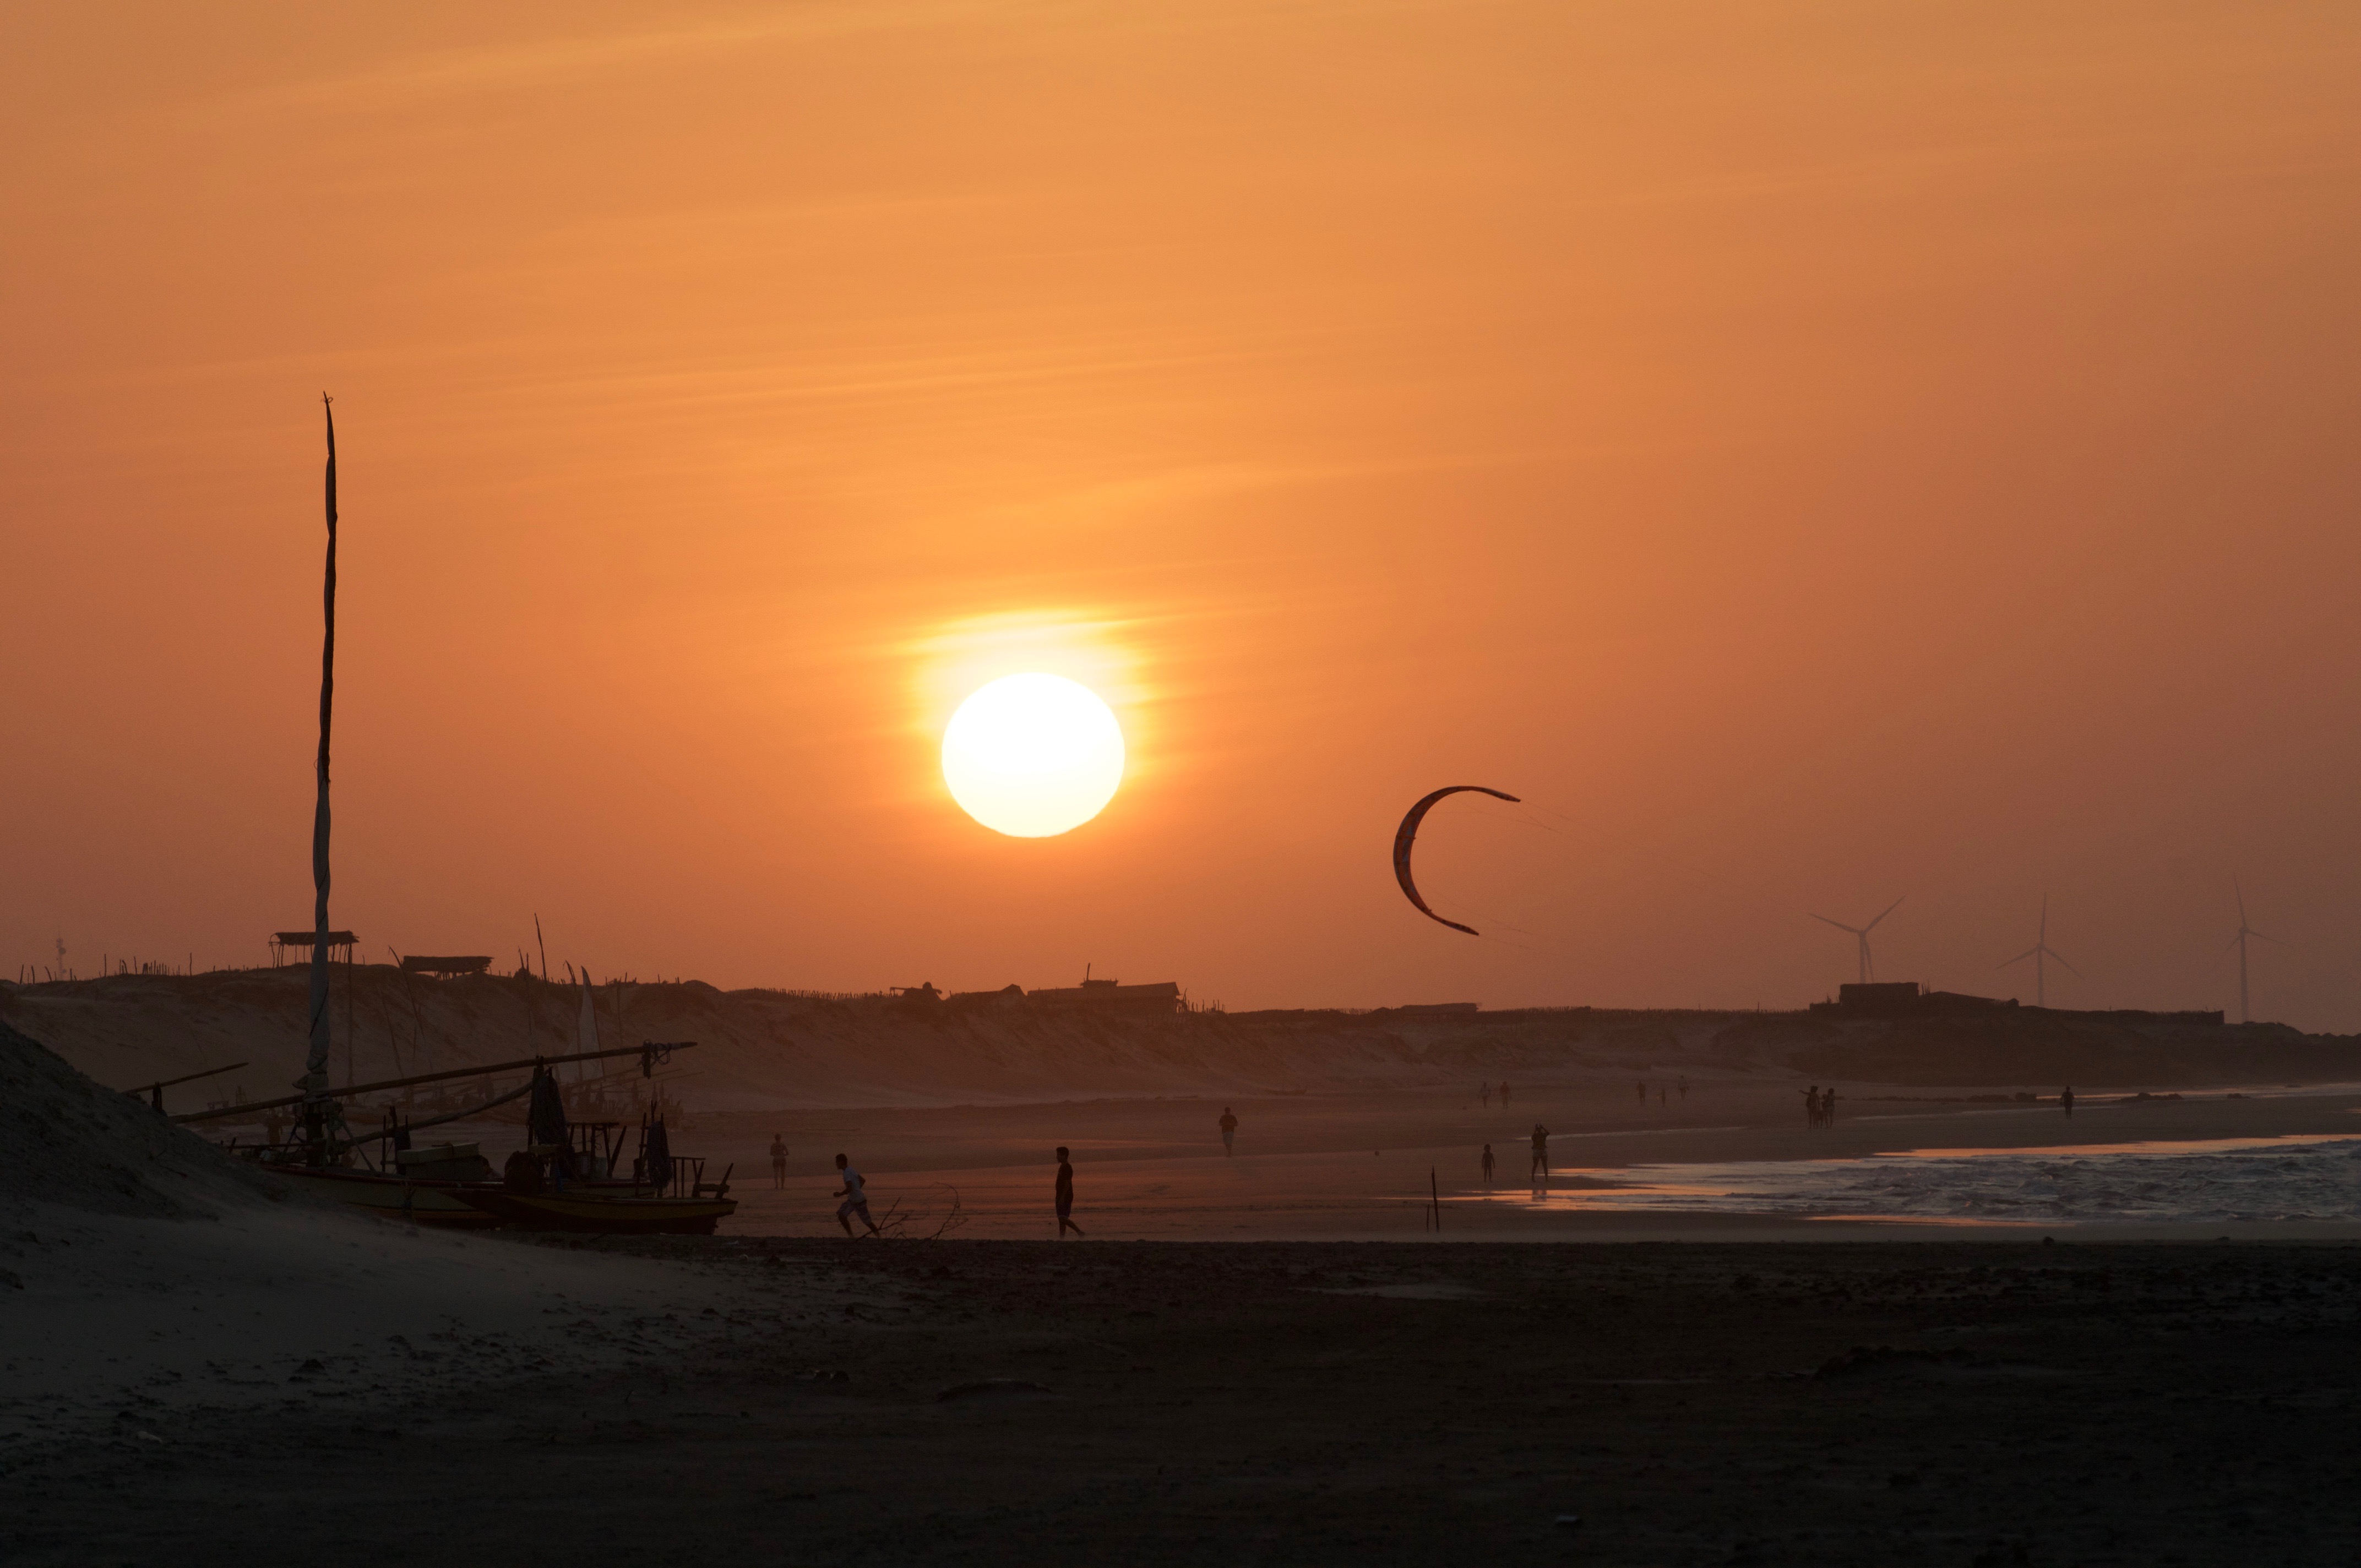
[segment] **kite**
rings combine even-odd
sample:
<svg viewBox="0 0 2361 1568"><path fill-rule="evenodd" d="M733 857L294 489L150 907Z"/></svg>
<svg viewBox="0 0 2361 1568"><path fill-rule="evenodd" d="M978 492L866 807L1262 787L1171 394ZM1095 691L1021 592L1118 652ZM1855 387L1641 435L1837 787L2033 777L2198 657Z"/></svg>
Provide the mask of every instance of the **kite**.
<svg viewBox="0 0 2361 1568"><path fill-rule="evenodd" d="M1394 871L1402 891L1417 909L1441 924L1471 936L1480 935L1472 927L1434 914L1422 896L1413 882L1411 865L1411 850L1419 827L1428 811L1438 802L1450 795L1465 792L1481 793L1511 803L1519 803L1519 797L1498 790L1477 785L1451 785L1432 792L1411 807L1397 830L1393 849Z"/></svg>

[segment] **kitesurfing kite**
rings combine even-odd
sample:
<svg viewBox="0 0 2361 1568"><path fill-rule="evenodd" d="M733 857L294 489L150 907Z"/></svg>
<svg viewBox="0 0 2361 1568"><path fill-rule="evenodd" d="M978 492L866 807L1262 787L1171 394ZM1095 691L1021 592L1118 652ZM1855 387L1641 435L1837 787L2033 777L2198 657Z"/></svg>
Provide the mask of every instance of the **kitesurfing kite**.
<svg viewBox="0 0 2361 1568"><path fill-rule="evenodd" d="M1394 840L1393 861L1396 875L1403 893L1418 910L1444 926L1472 936L1480 934L1472 927L1434 914L1421 895L1412 878L1411 862L1411 851L1418 828L1428 811L1445 796L1463 792L1481 793L1507 802L1519 803L1519 797L1487 786L1455 785L1434 790L1412 806L1400 823Z"/></svg>

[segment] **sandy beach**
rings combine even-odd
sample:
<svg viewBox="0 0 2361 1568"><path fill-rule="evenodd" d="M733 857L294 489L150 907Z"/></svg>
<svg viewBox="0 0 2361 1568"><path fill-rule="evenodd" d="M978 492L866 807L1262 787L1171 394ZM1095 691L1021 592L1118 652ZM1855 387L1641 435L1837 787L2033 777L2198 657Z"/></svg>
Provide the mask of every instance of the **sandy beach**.
<svg viewBox="0 0 2361 1568"><path fill-rule="evenodd" d="M896 1201L918 1234L935 1230L958 1198L960 1235L1014 1239L1052 1236L1049 1188L1057 1146L1072 1149L1081 1223L1100 1239L1376 1241L1910 1237L1929 1223L1721 1211L1704 1199L1693 1212L1622 1207L1620 1193L1696 1168L1770 1162L1841 1161L1905 1151L2090 1151L2223 1140L2361 1138L2361 1090L2339 1086L2185 1090L2170 1099L2088 1096L2070 1121L2055 1103L1998 1104L1891 1087L1845 1102L1833 1127L1806 1127L1789 1085L1694 1080L1686 1103L1641 1102L1629 1082L1531 1083L1506 1112L1465 1096L1413 1089L1223 1101L1199 1098L697 1117L692 1141L716 1170L729 1165L741 1206L731 1234L796 1235L834 1232L833 1155L851 1155L881 1212ZM2111 1238L2361 1236L2361 1197L2345 1196L2339 1214L2309 1220L2078 1219L2059 1214L1958 1216L1960 1238L2008 1236L2028 1226ZM1537 1120L1550 1127L1551 1180L1540 1197L1529 1184L1530 1130ZM773 1190L766 1148L774 1131L790 1147L786 1188ZM1226 1106L1241 1119L1235 1156L1224 1155L1215 1124ZM1496 1180L1485 1188L1478 1160L1487 1142L1496 1153ZM1436 1200L1444 1212L1440 1234L1423 1217Z"/></svg>
<svg viewBox="0 0 2361 1568"><path fill-rule="evenodd" d="M590 1554L785 1563L1363 1563L1490 1555L1612 1563L2346 1563L2361 1540L2350 1487L2361 1262L2349 1158L2361 1095L2340 1086L2093 1098L2076 1109L1953 1094L1855 1100L1831 1127L1806 1127L1786 1085L1694 1080L1686 1108L1593 1081L1529 1083L1509 1110L1433 1090L697 1116L684 1133L745 1201L719 1235L631 1242L423 1232L291 1194L11 1033L7 1226L0 1240L0 1547L13 1563L210 1564L347 1551L358 1527L379 1562L570 1561ZM2268 1180L2326 1170L2331 1213L2152 1222L1861 1220L1811 1212L1826 1172L2025 1161L2054 1173L2196 1157L2246 1160ZM835 1231L829 1178L838 1148L857 1156L888 1236L849 1241ZM1048 1241L1049 1147L1073 1148L1085 1241ZM1520 1167L1533 1118L1552 1126L1552 1179L1536 1193ZM795 1150L774 1191L764 1150L774 1131ZM1489 1193L1471 1168L1486 1140L1504 1160ZM1225 1103L1240 1117L1235 1155L1213 1128Z"/></svg>
<svg viewBox="0 0 2361 1568"><path fill-rule="evenodd" d="M374 1561L558 1563L593 1554L759 1563L1423 1563L1480 1558L1628 1564L2346 1563L2361 1540L2352 1488L2357 1250L2348 1245L1990 1244L1499 1245L713 1241L615 1247L487 1242L540 1267L586 1262L675 1269L682 1305L737 1288L773 1307L641 1360L501 1367L426 1387L291 1393L264 1407L147 1409L106 1435L8 1443L0 1485L11 1562L244 1563L258 1551L332 1554L364 1532ZM589 1320L565 1312L532 1342L558 1344Z"/></svg>

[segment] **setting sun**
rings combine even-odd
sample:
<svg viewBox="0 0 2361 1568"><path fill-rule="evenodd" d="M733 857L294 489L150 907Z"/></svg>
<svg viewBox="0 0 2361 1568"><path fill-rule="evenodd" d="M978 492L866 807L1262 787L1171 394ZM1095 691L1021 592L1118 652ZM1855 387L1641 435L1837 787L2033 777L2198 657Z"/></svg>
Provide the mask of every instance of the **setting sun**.
<svg viewBox="0 0 2361 1568"><path fill-rule="evenodd" d="M1037 673L1008 675L983 685L962 702L945 730L941 751L944 778L954 798L975 820L1006 836L1034 838L1060 835L1094 817L1115 795L1124 773L1126 754L1122 730L1108 705L1087 687L1061 676Z"/></svg>

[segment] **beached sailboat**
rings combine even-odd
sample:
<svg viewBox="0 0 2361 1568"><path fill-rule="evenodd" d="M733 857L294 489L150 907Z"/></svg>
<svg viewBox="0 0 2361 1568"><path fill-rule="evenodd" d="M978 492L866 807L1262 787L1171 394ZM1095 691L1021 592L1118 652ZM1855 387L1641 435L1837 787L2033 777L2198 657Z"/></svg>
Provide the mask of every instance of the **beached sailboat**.
<svg viewBox="0 0 2361 1568"><path fill-rule="evenodd" d="M338 511L333 408L324 394L326 422L325 516L327 536L313 861L315 901L306 1070L295 1096L175 1117L183 1123L298 1108L289 1139L239 1151L282 1177L372 1212L434 1225L508 1224L620 1233L710 1230L737 1205L726 1197L727 1175L708 1197L698 1176L686 1194L675 1190L660 1118L642 1129L642 1160L648 1179L616 1191L611 1146L603 1161L578 1162L552 1067L568 1065L578 1077L588 1060L637 1054L643 1077L652 1077L655 1061L683 1045L645 1042L637 1049L599 1050L588 977L584 977L582 1051L334 1090L329 1082L330 794ZM390 1110L382 1133L357 1135L346 1124L346 1102L362 1093L492 1073L530 1066L528 1084L476 1105L405 1124ZM410 1135L422 1126L468 1119L528 1094L532 1097L528 1148L515 1155L497 1185L478 1145L413 1148ZM384 1149L376 1169L354 1164L357 1146L379 1140Z"/></svg>

